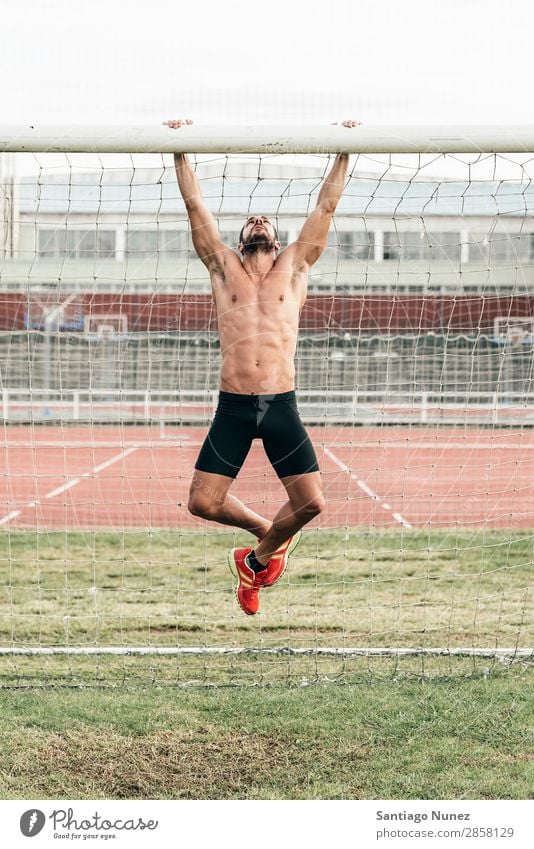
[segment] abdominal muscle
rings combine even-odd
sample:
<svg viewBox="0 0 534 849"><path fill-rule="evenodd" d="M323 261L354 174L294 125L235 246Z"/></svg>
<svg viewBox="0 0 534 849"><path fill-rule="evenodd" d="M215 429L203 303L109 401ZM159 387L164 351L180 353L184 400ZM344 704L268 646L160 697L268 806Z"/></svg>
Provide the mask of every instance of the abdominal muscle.
<svg viewBox="0 0 534 849"><path fill-rule="evenodd" d="M296 341L296 330L290 333L265 331L253 334L241 335L223 327L220 329L222 354L221 389L228 392L243 394L275 394L293 390L295 385L295 373L294 360Z"/></svg>
<svg viewBox="0 0 534 849"><path fill-rule="evenodd" d="M239 266L226 271L225 282L221 285L214 285L214 291L222 356L222 365L220 386L223 391L242 394L275 394L293 390L295 385L295 368L294 363L300 312L300 298L290 270L280 271L266 278L262 284L255 286Z"/></svg>

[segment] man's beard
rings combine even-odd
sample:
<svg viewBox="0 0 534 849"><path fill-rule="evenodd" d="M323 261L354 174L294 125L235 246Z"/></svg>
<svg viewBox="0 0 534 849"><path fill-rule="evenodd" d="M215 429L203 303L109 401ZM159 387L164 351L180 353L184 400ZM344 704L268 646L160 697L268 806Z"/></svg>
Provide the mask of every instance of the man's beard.
<svg viewBox="0 0 534 849"><path fill-rule="evenodd" d="M262 233L251 234L251 235L246 242L243 242L243 248L245 253L250 254L264 253L268 254L276 250L275 242Z"/></svg>

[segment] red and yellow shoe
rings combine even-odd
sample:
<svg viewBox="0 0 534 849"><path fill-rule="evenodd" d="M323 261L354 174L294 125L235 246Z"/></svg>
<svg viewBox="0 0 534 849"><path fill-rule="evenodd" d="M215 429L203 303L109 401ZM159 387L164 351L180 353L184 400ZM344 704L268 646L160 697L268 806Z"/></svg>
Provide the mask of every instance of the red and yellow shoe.
<svg viewBox="0 0 534 849"><path fill-rule="evenodd" d="M289 557L297 546L301 538L302 533L299 531L282 544L272 556L267 565L266 571L263 571L256 574L257 579L261 579L261 586L265 588L273 586L282 576L286 568Z"/></svg>
<svg viewBox="0 0 534 849"><path fill-rule="evenodd" d="M238 585L236 594L238 602L244 612L248 615L255 615L259 610L259 591L263 585L261 577L267 574L267 568L256 574L246 561L246 557L253 550L250 548L235 548L228 552L227 558L230 569L238 582Z"/></svg>

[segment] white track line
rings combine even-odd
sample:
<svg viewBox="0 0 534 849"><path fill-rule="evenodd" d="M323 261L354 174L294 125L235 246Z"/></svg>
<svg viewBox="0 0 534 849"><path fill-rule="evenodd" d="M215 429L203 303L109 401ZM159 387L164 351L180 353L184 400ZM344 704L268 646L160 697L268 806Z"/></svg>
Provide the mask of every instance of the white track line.
<svg viewBox="0 0 534 849"><path fill-rule="evenodd" d="M386 510L391 510L390 506L362 480L358 478L358 476L351 472L350 468L344 463L328 448L324 445L324 452L341 470L349 475L351 479L355 481L360 489L367 495L382 506ZM402 515L398 513L392 513L392 518L397 522L410 530L413 526L404 519Z"/></svg>
<svg viewBox="0 0 534 849"><path fill-rule="evenodd" d="M80 478L74 478L67 483L60 487L45 494L44 498L52 498L71 488L76 485L80 482ZM30 507L30 504L25 505Z"/></svg>
<svg viewBox="0 0 534 849"><path fill-rule="evenodd" d="M10 521L18 516L21 512L20 510L16 510L11 512L5 516L1 519L0 520L0 525L2 525Z"/></svg>
<svg viewBox="0 0 534 849"><path fill-rule="evenodd" d="M150 447L150 443L138 443L138 444L123 451L104 462L96 466L90 471L71 479L61 486L45 494L43 498L48 499L52 498L78 485L81 481L95 476L100 472L117 462L123 458L142 448ZM21 514L22 509L36 506L40 503L38 499L27 503L18 510L12 511L0 519L0 526L9 522Z"/></svg>
<svg viewBox="0 0 534 849"><path fill-rule="evenodd" d="M404 441L400 440L398 441L387 441L357 442L335 443L339 447L364 448L384 449L421 450L451 450L455 451L462 450L492 450L497 449L524 450L534 450L534 443L529 444L515 443L471 443L467 442L457 443L443 443L436 441L431 443Z"/></svg>
<svg viewBox="0 0 534 849"><path fill-rule="evenodd" d="M441 442L437 440L430 442L419 442L415 441L411 440L383 441L370 441L358 442L356 446L354 442L336 442L337 447L378 448L416 450L492 450L496 449L523 450L534 450L534 442L525 444L521 442L508 443L504 442ZM0 440L0 449L21 448L37 449L42 448L56 448L61 449L74 448L109 449L131 445L136 447L140 444L136 442L113 442L57 441L22 440L18 441ZM194 447L203 445L203 440L195 440L186 435L180 436L175 435L163 438L156 438L145 446L153 449L173 447L181 447L183 443L188 443L182 447Z"/></svg>
<svg viewBox="0 0 534 849"><path fill-rule="evenodd" d="M129 448L121 452L108 460L97 466L89 473L86 473L80 477L90 477L99 473L99 472L112 465L119 460L127 456L142 447L147 447L147 445L139 444L137 446Z"/></svg>
<svg viewBox="0 0 534 849"><path fill-rule="evenodd" d="M139 441L131 442L88 442L80 440L72 441L56 441L24 440L18 441L0 440L0 449L8 449L29 448L33 449L48 448L66 449L71 448L98 449L106 450L107 449L124 448L129 446L138 447ZM163 439L158 438L143 444L147 447L156 448L160 447L164 448L168 448L169 444L173 444L181 445L181 442L189 444L191 437L187 436L170 436Z"/></svg>

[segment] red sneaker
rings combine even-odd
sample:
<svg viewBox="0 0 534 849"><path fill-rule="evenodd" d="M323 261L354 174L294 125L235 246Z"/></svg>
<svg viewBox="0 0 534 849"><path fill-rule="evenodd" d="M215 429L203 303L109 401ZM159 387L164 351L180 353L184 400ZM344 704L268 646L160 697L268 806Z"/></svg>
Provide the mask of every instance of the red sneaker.
<svg viewBox="0 0 534 849"><path fill-rule="evenodd" d="M235 548L228 552L227 557L229 567L238 582L238 585L236 594L238 602L244 612L248 615L255 615L259 610L259 591L263 584L260 576L267 575L267 568L256 574L252 568L246 563L246 557L253 550L250 548Z"/></svg>
<svg viewBox="0 0 534 849"><path fill-rule="evenodd" d="M295 535L291 537L280 546L270 559L265 571L257 573L256 577L261 579L261 586L265 588L273 586L282 576L286 568L289 556L297 546L301 538L302 533L299 530Z"/></svg>

